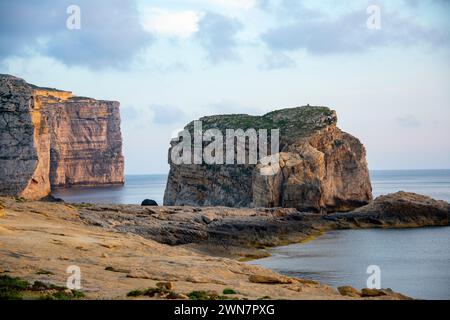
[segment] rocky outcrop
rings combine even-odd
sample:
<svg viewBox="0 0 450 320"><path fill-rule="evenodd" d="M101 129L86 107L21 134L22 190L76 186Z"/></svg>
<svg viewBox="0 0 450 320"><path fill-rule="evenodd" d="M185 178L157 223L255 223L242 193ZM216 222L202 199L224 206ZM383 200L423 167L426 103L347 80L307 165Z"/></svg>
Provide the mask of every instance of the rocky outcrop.
<svg viewBox="0 0 450 320"><path fill-rule="evenodd" d="M413 299L400 293L396 292L389 288L385 289L380 289L362 288L361 292L354 288L350 286L342 286L337 288L339 293L344 296L352 297L355 298L359 298L363 297L365 298L384 297L388 299L403 300L411 300Z"/></svg>
<svg viewBox="0 0 450 320"><path fill-rule="evenodd" d="M84 205L79 209L80 217L88 224L99 226L111 230L127 233L133 233L163 243L173 245L196 243L207 243L211 245L256 248L282 245L299 242L309 239L329 230L338 229L382 228L402 228L432 226L449 226L450 206L447 202L434 200L428 197L409 193L397 193L380 197L370 204L351 212L326 215L315 213L304 213L292 208L239 208L217 207L145 207L134 205Z"/></svg>
<svg viewBox="0 0 450 320"><path fill-rule="evenodd" d="M260 162L255 165L248 162L238 165L176 164L171 161L171 154L178 141L172 141L169 157L170 171L164 198L164 205L214 206L219 205L234 207L291 207L299 210L321 212L348 211L368 203L372 199L371 186L366 159L365 149L358 139L337 128L337 117L335 112L326 107L306 107L278 110L260 117L244 115L226 115L201 118L203 130L218 129L225 135L227 129L280 129L279 170L274 170L275 174L267 175L275 164ZM193 123L185 127L192 133ZM249 148L248 142L245 148L248 154Z"/></svg>
<svg viewBox="0 0 450 320"><path fill-rule="evenodd" d="M49 194L52 186L90 185L105 184L122 184L124 180L123 173L124 165L120 127L119 102L101 101L73 96L71 92L39 87L27 83L23 80L9 75L0 75L0 194L13 195L29 199L39 199Z"/></svg>
<svg viewBox="0 0 450 320"><path fill-rule="evenodd" d="M348 213L338 213L327 216L325 219L336 223L336 228L352 228L375 227L411 227L434 226L445 226L449 225L450 217L450 204L444 201L436 200L424 195L400 191L399 192L378 197L372 202L366 206L357 209Z"/></svg>

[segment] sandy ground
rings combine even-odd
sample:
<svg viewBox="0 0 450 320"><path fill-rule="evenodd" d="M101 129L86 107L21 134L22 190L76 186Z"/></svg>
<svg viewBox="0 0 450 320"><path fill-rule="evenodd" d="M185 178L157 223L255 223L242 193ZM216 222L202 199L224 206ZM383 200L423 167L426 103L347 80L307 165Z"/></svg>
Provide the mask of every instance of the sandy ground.
<svg viewBox="0 0 450 320"><path fill-rule="evenodd" d="M334 289L320 284L308 283L284 277L264 268L249 265L230 259L207 256L187 247L164 245L137 235L108 231L85 223L80 219L77 208L70 205L40 202L19 202L10 198L0 198L0 202L5 207L4 214L0 216L0 272L8 271L10 276L18 276L30 281L41 281L65 286L69 274L65 272L69 266L74 265L81 267L81 278L82 290L88 299L126 299L127 293L133 290L155 287L157 282L164 281L173 282L176 293L186 294L195 290L213 290L222 295L223 288L231 288L238 292L238 298L256 299L267 296L273 299L345 299ZM253 275L271 276L285 282L293 282L282 284L264 284L250 282L249 277ZM119 272L106 271L106 267L112 267ZM40 270L53 274L38 274Z"/></svg>

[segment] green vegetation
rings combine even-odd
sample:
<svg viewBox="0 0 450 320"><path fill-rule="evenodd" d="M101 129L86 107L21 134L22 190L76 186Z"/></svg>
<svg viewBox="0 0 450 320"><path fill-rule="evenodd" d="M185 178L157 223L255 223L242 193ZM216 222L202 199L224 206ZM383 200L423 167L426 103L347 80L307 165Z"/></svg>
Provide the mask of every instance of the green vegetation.
<svg viewBox="0 0 450 320"><path fill-rule="evenodd" d="M37 280L32 284L25 280L15 277L11 277L7 275L0 275L0 300L70 300L84 298L84 293L80 291L67 289L66 288L50 284L46 284Z"/></svg>
<svg viewBox="0 0 450 320"><path fill-rule="evenodd" d="M230 288L225 288L223 291L224 296L225 295L236 294L238 293L234 290Z"/></svg>
<svg viewBox="0 0 450 320"><path fill-rule="evenodd" d="M135 290L128 292L127 296L130 297L136 297L145 295L145 291L139 290Z"/></svg>
<svg viewBox="0 0 450 320"><path fill-rule="evenodd" d="M245 131L251 128L257 129L280 129L282 138L287 139L294 137L306 136L317 130L321 129L336 122L336 119L333 111L326 107L307 106L282 109L273 111L262 116L255 116L243 114L219 115L203 117L199 119L202 123L203 132L209 129L218 129L224 134L227 129L241 129ZM191 122L185 127L192 135L195 123Z"/></svg>
<svg viewBox="0 0 450 320"><path fill-rule="evenodd" d="M190 300L225 300L229 299L227 296L219 295L215 292L211 291L193 291L189 293L188 296Z"/></svg>
<svg viewBox="0 0 450 320"><path fill-rule="evenodd" d="M155 297L169 299L181 299L182 297L181 295L171 290L169 290L165 288L147 288L149 289L140 290L136 290L130 291L127 295L127 297L138 297L142 296Z"/></svg>

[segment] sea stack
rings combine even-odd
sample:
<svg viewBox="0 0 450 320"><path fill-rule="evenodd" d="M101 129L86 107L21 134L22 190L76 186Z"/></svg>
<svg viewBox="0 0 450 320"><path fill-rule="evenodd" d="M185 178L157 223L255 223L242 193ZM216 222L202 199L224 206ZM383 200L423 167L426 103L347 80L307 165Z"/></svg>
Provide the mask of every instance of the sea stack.
<svg viewBox="0 0 450 320"><path fill-rule="evenodd" d="M261 116L239 115L220 115L201 118L203 132L209 129L219 129L224 135L227 129L280 129L279 148L279 170L274 175L262 175L265 165L261 163L240 165L176 164L172 162L171 151L179 141L172 140L169 152L170 171L164 197L164 205L220 206L237 207L288 207L304 211L323 212L349 211L366 204L372 200L372 190L364 146L358 139L338 129L336 112L326 107L309 106L277 110ZM193 122L184 127L193 133Z"/></svg>
<svg viewBox="0 0 450 320"><path fill-rule="evenodd" d="M49 194L52 187L65 187L77 185L89 186L124 183L124 159L122 153L122 140L121 136L119 102L104 101L74 96L71 92L39 87L29 84L22 79L9 75L0 75L0 194L16 196L32 200L43 198Z"/></svg>

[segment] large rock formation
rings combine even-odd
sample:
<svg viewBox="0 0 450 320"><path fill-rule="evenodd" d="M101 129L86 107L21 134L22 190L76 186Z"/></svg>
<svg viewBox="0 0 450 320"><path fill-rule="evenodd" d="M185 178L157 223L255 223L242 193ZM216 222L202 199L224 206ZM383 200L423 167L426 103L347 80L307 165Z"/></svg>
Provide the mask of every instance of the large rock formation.
<svg viewBox="0 0 450 320"><path fill-rule="evenodd" d="M300 210L321 212L348 211L367 203L372 199L371 186L366 159L365 149L358 139L337 128L337 117L335 112L325 107L306 107L278 110L260 117L244 115L226 115L201 118L203 130L217 128L225 135L226 129L280 129L279 171L272 175L265 175L272 164L250 164L236 165L176 164L171 161L171 151L179 142L173 140L169 154L170 171L164 198L164 205L190 205L207 206L220 205L234 207L292 207ZM185 128L193 133L193 122ZM247 142L246 151L250 150Z"/></svg>
<svg viewBox="0 0 450 320"><path fill-rule="evenodd" d="M49 194L52 186L90 185L107 184L122 184L124 180L124 163L120 127L119 102L101 101L73 96L71 92L39 87L27 83L23 80L9 75L0 75L0 194L13 195L31 199L39 199Z"/></svg>

